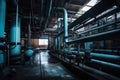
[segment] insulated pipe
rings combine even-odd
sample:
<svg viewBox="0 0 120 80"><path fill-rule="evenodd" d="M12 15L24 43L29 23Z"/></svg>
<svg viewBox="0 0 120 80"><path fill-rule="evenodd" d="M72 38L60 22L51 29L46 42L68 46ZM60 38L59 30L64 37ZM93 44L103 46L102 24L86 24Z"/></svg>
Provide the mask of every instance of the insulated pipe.
<svg viewBox="0 0 120 80"><path fill-rule="evenodd" d="M19 46L20 40L20 18L18 21L17 27L15 21L13 22L10 32L10 36L11 48L9 49L11 49L10 53L12 54L10 55L19 55L20 53L20 44Z"/></svg>
<svg viewBox="0 0 120 80"><path fill-rule="evenodd" d="M91 58L92 58L105 61L115 62L119 62L120 60L120 56L114 55L105 54L97 53L90 53Z"/></svg>
<svg viewBox="0 0 120 80"><path fill-rule="evenodd" d="M20 57L21 59L20 54L21 47L20 44L20 32L21 34L20 25L20 17L18 15L18 4L16 7L16 17L14 16L15 17L11 17L13 18L13 22L10 30L10 43L11 41L10 50L10 60L11 60L10 64L13 64L20 63Z"/></svg>
<svg viewBox="0 0 120 80"><path fill-rule="evenodd" d="M6 0L0 0L0 39L4 39L4 34L5 26L5 22L6 8ZM4 64L4 54L2 54L3 52L4 51L0 50L0 65L3 64ZM0 46L3 46L4 44L2 40L0 40Z"/></svg>
<svg viewBox="0 0 120 80"><path fill-rule="evenodd" d="M96 59L110 62L116 62L114 63L120 62L120 56L107 54L97 53L90 53L90 57L93 59ZM79 55L83 55L84 57L85 53L86 52L80 52Z"/></svg>
<svg viewBox="0 0 120 80"><path fill-rule="evenodd" d="M55 8L55 10L64 12L63 13L63 17L64 25L64 41L65 43L68 42L68 23L67 18L68 20L67 14L67 10L64 8L56 7L58 8Z"/></svg>
<svg viewBox="0 0 120 80"><path fill-rule="evenodd" d="M109 68L117 69L120 70L120 65L115 64L111 63L98 60L94 59L91 59L91 62L94 63L99 64L105 66Z"/></svg>

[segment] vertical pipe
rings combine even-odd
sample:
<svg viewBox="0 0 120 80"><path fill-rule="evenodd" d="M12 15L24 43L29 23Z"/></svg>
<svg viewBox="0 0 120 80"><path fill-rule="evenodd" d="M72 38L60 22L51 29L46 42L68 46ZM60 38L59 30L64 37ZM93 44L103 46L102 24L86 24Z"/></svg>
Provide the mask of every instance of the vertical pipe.
<svg viewBox="0 0 120 80"><path fill-rule="evenodd" d="M58 35L60 33L61 23L59 18L58 21ZM60 42L61 36L58 36L58 50L60 50L61 43Z"/></svg>
<svg viewBox="0 0 120 80"><path fill-rule="evenodd" d="M67 14L67 10L64 8L58 8L60 7L56 8L57 10L62 11L63 11L63 15L64 27L64 41L65 43L68 42L68 27Z"/></svg>
<svg viewBox="0 0 120 80"><path fill-rule="evenodd" d="M6 8L6 0L0 0L0 39L4 39L4 32L5 26L5 22ZM3 52L4 51L0 50L0 65L3 65L4 63L4 54L2 54ZM0 40L0 46L3 46L4 44L2 40Z"/></svg>
<svg viewBox="0 0 120 80"><path fill-rule="evenodd" d="M57 38L55 38L55 48L57 51L57 44L58 46L57 42Z"/></svg>
<svg viewBox="0 0 120 80"><path fill-rule="evenodd" d="M6 0L0 0L0 38L4 38L4 34L5 22L6 9Z"/></svg>
<svg viewBox="0 0 120 80"><path fill-rule="evenodd" d="M65 42L68 42L68 24L67 17L67 13L66 9L63 8L64 18L63 16L64 24L64 32Z"/></svg>
<svg viewBox="0 0 120 80"><path fill-rule="evenodd" d="M58 50L60 50L60 35L58 38Z"/></svg>
<svg viewBox="0 0 120 80"><path fill-rule="evenodd" d="M13 22L10 30L10 43L11 41L10 50L10 62L11 60L10 64L13 64L20 63L19 59L21 58L20 55L21 46L20 45L20 32L21 34L20 25L20 18L18 12L18 5L17 3L16 10L16 17L14 16L15 17L11 17L13 18ZM13 63L13 61L14 61L14 62Z"/></svg>
<svg viewBox="0 0 120 80"><path fill-rule="evenodd" d="M78 42L78 55L80 52L80 44Z"/></svg>

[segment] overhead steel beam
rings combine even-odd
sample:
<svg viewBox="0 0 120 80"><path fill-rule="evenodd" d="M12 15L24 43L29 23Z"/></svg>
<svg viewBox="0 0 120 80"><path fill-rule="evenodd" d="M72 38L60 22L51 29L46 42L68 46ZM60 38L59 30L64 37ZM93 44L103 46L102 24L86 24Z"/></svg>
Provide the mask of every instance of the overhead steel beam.
<svg viewBox="0 0 120 80"><path fill-rule="evenodd" d="M94 20L91 21L87 23L84 23L83 25L76 28L73 30L77 30L83 27L88 25L89 24L93 23L94 22L107 16L109 16L116 13L120 11L120 9L118 8L116 9L115 9L99 17L94 19Z"/></svg>
<svg viewBox="0 0 120 80"><path fill-rule="evenodd" d="M46 18L47 16L46 20L44 29L45 27L45 30L48 24L48 20L50 16L52 8L53 2L52 0L49 0L48 9L46 12L47 14Z"/></svg>
<svg viewBox="0 0 120 80"><path fill-rule="evenodd" d="M84 37L73 40L70 41L66 44L69 44L79 42L83 42L90 41L103 40L116 38L119 39L120 37L120 35L117 34L120 34L120 29L116 29L114 30L109 31L96 34ZM115 35L115 36L114 37L114 35Z"/></svg>
<svg viewBox="0 0 120 80"><path fill-rule="evenodd" d="M73 28L73 27L86 21L87 20L88 20L95 17L96 16L102 12L103 12L108 9L115 5L116 4L112 4L116 1L112 0L108 1L107 0L103 0L89 10L84 14L72 23L68 26L69 29Z"/></svg>

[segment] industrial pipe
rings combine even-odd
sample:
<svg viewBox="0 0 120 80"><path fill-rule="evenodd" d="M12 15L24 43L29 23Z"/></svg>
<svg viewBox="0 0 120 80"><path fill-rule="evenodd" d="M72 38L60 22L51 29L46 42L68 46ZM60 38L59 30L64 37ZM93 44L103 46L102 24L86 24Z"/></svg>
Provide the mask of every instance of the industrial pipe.
<svg viewBox="0 0 120 80"><path fill-rule="evenodd" d="M58 30L57 28L58 31L58 35L60 33L61 23L61 19L58 19L57 24L58 22ZM58 36L58 50L62 49L61 48L60 46L61 46L60 42L61 38L61 36Z"/></svg>
<svg viewBox="0 0 120 80"><path fill-rule="evenodd" d="M91 62L94 63L99 64L105 66L109 68L120 70L120 65L115 64L111 63L98 60L94 59L91 59Z"/></svg>
<svg viewBox="0 0 120 80"><path fill-rule="evenodd" d="M4 45L3 41L4 43L3 39L4 41L4 36L5 26L5 22L6 8L6 0L0 0L0 46L3 46ZM0 65L3 65L4 63L4 55L2 50L0 48Z"/></svg>
<svg viewBox="0 0 120 80"><path fill-rule="evenodd" d="M57 7L56 9L55 7L55 10L64 12L63 13L63 17L64 25L64 41L65 43L68 42L68 23L67 18L68 20L67 13L67 12L65 8L64 8Z"/></svg>
<svg viewBox="0 0 120 80"><path fill-rule="evenodd" d="M92 52L91 51L90 56L92 59L96 59L110 62L119 62L120 60L120 56L107 54L98 53L94 53ZM85 52L79 52L81 53L77 53L80 55L85 55Z"/></svg>
<svg viewBox="0 0 120 80"><path fill-rule="evenodd" d="M11 60L10 64L15 64L20 63L20 59L21 59L20 55L21 51L19 50L21 50L20 41L20 32L21 34L20 30L21 32L20 27L20 19L18 11L18 5L17 3L16 10L16 17L14 16L15 17L11 17L13 18L13 22L10 30L10 43L11 41L10 48L10 62Z"/></svg>
<svg viewBox="0 0 120 80"><path fill-rule="evenodd" d="M120 56L114 55L105 54L97 53L90 53L91 58L92 58L105 61L112 62L117 62L115 63L120 62Z"/></svg>

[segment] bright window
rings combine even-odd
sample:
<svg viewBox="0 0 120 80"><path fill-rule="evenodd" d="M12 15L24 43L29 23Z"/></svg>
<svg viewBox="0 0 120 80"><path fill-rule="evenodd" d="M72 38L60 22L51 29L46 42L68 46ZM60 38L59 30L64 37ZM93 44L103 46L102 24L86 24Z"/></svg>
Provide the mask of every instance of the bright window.
<svg viewBox="0 0 120 80"><path fill-rule="evenodd" d="M48 39L39 39L39 45L48 45Z"/></svg>

